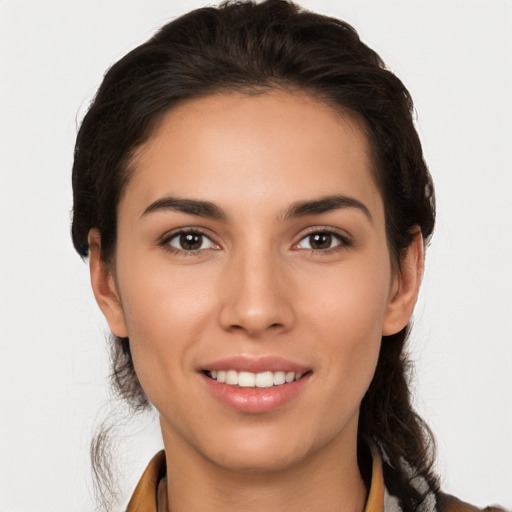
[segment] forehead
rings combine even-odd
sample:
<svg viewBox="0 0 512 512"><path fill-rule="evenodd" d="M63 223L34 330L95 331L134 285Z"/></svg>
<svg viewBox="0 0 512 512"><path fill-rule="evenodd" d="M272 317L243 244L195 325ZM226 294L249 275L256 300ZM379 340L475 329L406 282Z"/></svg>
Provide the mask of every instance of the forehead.
<svg viewBox="0 0 512 512"><path fill-rule="evenodd" d="M350 194L370 202L378 202L380 197L374 183L368 141L361 123L355 117L334 108L306 94L280 91L251 95L239 93L218 94L188 101L177 106L163 115L150 138L137 152L132 162L133 173L127 187L127 195L137 194L142 203L149 203L165 193L196 197L229 203L231 199L241 197L258 208L258 199L278 198L285 202L338 193Z"/></svg>

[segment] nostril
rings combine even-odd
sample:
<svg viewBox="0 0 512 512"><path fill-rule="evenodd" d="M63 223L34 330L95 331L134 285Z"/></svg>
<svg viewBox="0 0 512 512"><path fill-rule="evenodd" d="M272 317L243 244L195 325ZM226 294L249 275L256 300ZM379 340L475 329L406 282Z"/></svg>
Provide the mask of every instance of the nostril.
<svg viewBox="0 0 512 512"><path fill-rule="evenodd" d="M249 336L259 336L266 331L271 332L275 334L279 331L288 328L293 324L294 316L291 307L283 301L279 304L273 304L268 300L257 300L248 296L237 299L237 297L230 298L223 303L219 312L219 321L223 329L236 333L246 332Z"/></svg>

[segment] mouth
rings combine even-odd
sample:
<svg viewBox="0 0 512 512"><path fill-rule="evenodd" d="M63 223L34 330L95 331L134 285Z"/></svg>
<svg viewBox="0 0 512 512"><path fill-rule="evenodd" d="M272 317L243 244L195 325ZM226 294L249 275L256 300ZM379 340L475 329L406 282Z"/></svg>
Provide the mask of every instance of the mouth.
<svg viewBox="0 0 512 512"><path fill-rule="evenodd" d="M303 373L282 370L274 371L269 370L256 373L245 371L238 371L233 368L228 370L205 370L204 374L211 379L219 383L222 383L230 386L242 388L271 388L294 382L299 380L311 372L307 371Z"/></svg>
<svg viewBox="0 0 512 512"><path fill-rule="evenodd" d="M221 403L239 412L253 414L264 413L279 410L288 404L295 402L295 397L307 391L313 372L312 368L286 358L271 355L260 357L254 357L239 355L208 362L199 369L207 390Z"/></svg>

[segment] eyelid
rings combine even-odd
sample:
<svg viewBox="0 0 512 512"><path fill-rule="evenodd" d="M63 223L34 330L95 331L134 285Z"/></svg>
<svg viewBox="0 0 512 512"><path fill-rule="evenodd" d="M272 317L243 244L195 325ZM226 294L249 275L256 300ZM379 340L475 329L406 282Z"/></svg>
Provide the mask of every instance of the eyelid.
<svg viewBox="0 0 512 512"><path fill-rule="evenodd" d="M195 226L188 226L176 228L163 234L157 241L158 245L173 253L187 255L193 255L213 249L215 250L220 249L220 244L216 241L214 236L207 230L203 228ZM169 242L173 239L185 234L189 234L190 233L198 234L208 239L216 247L204 249L190 250L188 251L171 246Z"/></svg>
<svg viewBox="0 0 512 512"><path fill-rule="evenodd" d="M326 253L340 249L351 247L353 244L352 236L345 231L331 226L310 226L306 231L301 233L297 242L294 243L292 247L296 250L308 250L319 253ZM301 249L297 247L303 240L317 233L328 234L336 238L340 243L333 247L325 249Z"/></svg>
<svg viewBox="0 0 512 512"><path fill-rule="evenodd" d="M183 226L171 230L163 234L157 241L158 245L162 246L167 250L173 253L188 255L192 255L211 250L212 249L217 250L221 248L221 244L218 243L215 236L209 230L196 226ZM350 247L354 244L351 235L345 231L331 226L319 226L311 226L301 232L296 241L292 245L292 249L297 250L307 250L318 253L326 253ZM173 239L187 233L192 233L199 234L208 239L215 247L193 250L185 250L171 246L169 242ZM325 249L304 249L297 247L303 240L317 233L332 235L340 242L333 247Z"/></svg>

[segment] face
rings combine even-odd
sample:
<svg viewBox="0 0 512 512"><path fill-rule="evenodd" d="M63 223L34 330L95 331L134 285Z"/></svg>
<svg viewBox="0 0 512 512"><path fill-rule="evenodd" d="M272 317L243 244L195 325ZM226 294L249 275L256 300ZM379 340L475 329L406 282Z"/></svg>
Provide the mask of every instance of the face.
<svg viewBox="0 0 512 512"><path fill-rule="evenodd" d="M398 331L407 323L412 306L404 308L399 297L408 289L392 271L387 243L382 198L372 178L369 151L364 133L357 121L301 94L274 92L255 96L228 94L211 96L182 104L165 115L156 131L134 157L132 174L118 208L118 239L113 272L94 290L114 334L129 337L135 368L143 388L159 412L166 448L201 458L222 467L248 471L284 468L330 449L355 450L359 405L375 371L382 335ZM95 284L94 260L91 267Z"/></svg>

